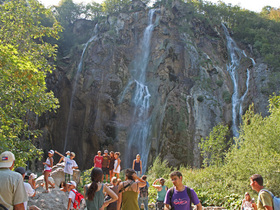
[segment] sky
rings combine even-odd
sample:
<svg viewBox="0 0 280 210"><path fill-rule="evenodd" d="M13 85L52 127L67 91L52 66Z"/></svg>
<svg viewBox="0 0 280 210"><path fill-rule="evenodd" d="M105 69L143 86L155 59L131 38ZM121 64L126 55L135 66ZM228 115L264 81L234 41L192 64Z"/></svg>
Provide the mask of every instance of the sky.
<svg viewBox="0 0 280 210"><path fill-rule="evenodd" d="M253 11L257 12L261 12L262 8L265 6L271 6L276 8L280 8L280 0L221 0L227 4L231 3L233 5L237 5L243 8ZM38 0L41 2L47 7L51 5L57 5L60 0ZM82 2L87 3L89 3L93 1L94 0L73 0L73 2L78 3ZM207 0L215 3L216 3L220 0ZM95 2L102 3L103 0L95 0Z"/></svg>

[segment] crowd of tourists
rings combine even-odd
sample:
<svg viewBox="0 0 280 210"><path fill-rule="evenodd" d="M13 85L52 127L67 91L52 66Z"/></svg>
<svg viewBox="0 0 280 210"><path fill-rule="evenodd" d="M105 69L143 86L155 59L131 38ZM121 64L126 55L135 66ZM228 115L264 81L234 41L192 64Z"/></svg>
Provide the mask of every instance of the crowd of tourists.
<svg viewBox="0 0 280 210"><path fill-rule="evenodd" d="M100 150L94 158L94 167L91 172L91 183L84 186L83 191L83 196L77 189L77 185L73 178L73 170L79 168L75 161L75 153L68 151L65 156L56 151L50 150L48 153L48 157L44 163L44 184L40 185L45 187L44 193L49 193L49 186L54 187L54 182L50 176L53 165L53 156L55 153L61 156L59 163L64 161L65 165L64 169L65 177L65 181L61 183L60 190L68 194L68 201L67 210L74 209L101 210L105 209L110 210L136 210L141 209L141 205L144 204L144 209L148 210L149 185L146 175L142 175L142 164L140 155L137 155L132 164L132 169L125 169L125 179L123 182L119 177L121 160L119 152L110 152L109 156L107 149L102 156ZM27 182L23 182L26 174L25 168L19 167L12 171L15 163L15 157L12 152L6 151L0 155L0 210L13 209L17 210L34 209L40 209L36 206L27 206L28 197L34 197L39 186L35 183L36 175L31 173ZM196 209L201 210L202 206L196 192L183 184L183 175L178 171L174 171L169 175L173 185L169 190L165 184L165 179L161 178L156 179L152 185L157 191L156 210L168 209L183 210L188 210L192 209L192 204L196 206ZM273 209L273 199L271 193L263 188L263 179L261 175L255 174L250 177L250 187L259 193L257 203L250 197L249 193L245 192L245 197L242 203L242 209L246 210L253 209L264 209L269 210ZM107 182L110 176L110 183Z"/></svg>

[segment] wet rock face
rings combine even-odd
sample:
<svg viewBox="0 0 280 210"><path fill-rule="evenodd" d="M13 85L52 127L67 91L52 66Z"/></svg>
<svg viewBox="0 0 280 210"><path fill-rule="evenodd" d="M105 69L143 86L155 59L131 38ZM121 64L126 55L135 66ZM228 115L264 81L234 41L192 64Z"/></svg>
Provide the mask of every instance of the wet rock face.
<svg viewBox="0 0 280 210"><path fill-rule="evenodd" d="M148 137L146 142L149 146L148 165L158 155L169 160L170 164L176 166L182 164L200 167L200 155L198 144L201 138L207 136L212 128L220 122L232 126L232 116L231 96L233 92L233 84L227 69L228 57L225 37L220 26L213 28L206 26L200 20L188 18L177 2L169 11L163 7L155 12L153 19L155 26L151 39L150 54L145 75L146 79L145 83L148 87L151 95L150 104L147 115L150 124ZM76 84L76 90L73 101L67 144L65 146L65 139L72 92L75 86L75 76L84 46L80 46L72 51L76 52L59 61L58 68L48 79L49 88L53 90L60 103L60 109L55 113L44 115L40 120L40 126L44 131L44 147L51 147L63 152L64 148L75 152L78 165L81 169L90 168L93 164L93 158L98 150L106 149L121 152L121 159L129 153L126 166L122 160L122 168L131 167L133 159L138 152L136 146L128 151L127 146L131 128L136 122L133 116L135 108L131 102L136 86L132 76L138 72L132 68L141 49L140 43L148 20L148 11L142 6L130 12L108 17L106 22L99 23L97 37L87 46L83 60L83 67ZM249 59L244 59L241 66L237 70L240 77L238 84L241 94L246 90L246 69L250 70L254 76L250 78L249 90L243 106L244 112L253 101L257 102L257 109L263 112L266 96L259 94L260 84L256 82L266 66L258 61L254 67ZM78 37L84 31L74 30ZM79 28L83 24L79 21ZM138 6L136 2L133 7Z"/></svg>

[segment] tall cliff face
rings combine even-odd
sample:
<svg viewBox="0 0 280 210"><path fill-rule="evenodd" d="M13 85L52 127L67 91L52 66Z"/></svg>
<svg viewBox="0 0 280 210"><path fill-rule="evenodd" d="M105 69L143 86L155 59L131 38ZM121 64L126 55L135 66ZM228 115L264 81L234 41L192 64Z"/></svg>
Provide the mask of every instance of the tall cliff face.
<svg viewBox="0 0 280 210"><path fill-rule="evenodd" d="M143 41L144 33L149 24L149 10L143 5L131 4L130 11L109 17L104 21L99 23L95 33L91 22L87 30L91 31L94 37L85 45L76 47L73 54L60 60L57 65L58 70L48 77L48 84L60 101L60 108L56 114L47 114L40 118L40 126L44 133L43 137L45 146L55 148L60 151L69 150L76 152L76 158L81 168L91 168L93 158L97 151L107 149L121 152L122 168L131 167L132 161L136 154L140 153L143 158L145 169L158 154L168 160L171 165L177 166L181 164L199 167L201 162L198 144L201 138L207 136L214 126L222 122L232 127L232 96L234 89L232 79L227 69L230 64L230 58L227 46L227 40L221 25L211 28L198 19L188 16L188 8L175 2L171 9L162 8L155 10L152 19L153 28L148 49L147 65L140 58L143 52ZM243 113L253 101L257 111L264 113L267 105L267 98L261 92L262 84L266 82L267 66L259 61L255 64L245 46L239 46L247 56L240 57L240 64L235 70L238 76L237 86L240 96L247 92L242 103ZM141 91L137 92L139 83L137 75L142 65L144 69L144 78ZM78 29L82 21L78 21L74 32L79 36L86 32ZM136 97L145 105L145 109L134 101L136 94L143 94ZM247 70L251 71L248 90L246 83L248 77ZM148 107L144 101L145 97L149 99ZM82 66L79 71L78 65L82 60ZM144 110L145 114L140 114Z"/></svg>

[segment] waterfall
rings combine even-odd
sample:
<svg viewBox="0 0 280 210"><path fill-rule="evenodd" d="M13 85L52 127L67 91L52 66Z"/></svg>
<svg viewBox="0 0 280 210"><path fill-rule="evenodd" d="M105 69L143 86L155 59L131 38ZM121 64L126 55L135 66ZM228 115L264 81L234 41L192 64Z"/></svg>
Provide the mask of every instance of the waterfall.
<svg viewBox="0 0 280 210"><path fill-rule="evenodd" d="M73 88L71 96L69 110L67 122L65 137L64 146L64 152L65 152L68 145L68 139L69 129L72 118L73 107L73 103L77 87L77 83L80 76L80 74L83 68L83 58L85 53L88 46L97 36L97 25L96 23L94 30L94 35L85 43L80 60L74 80Z"/></svg>
<svg viewBox="0 0 280 210"><path fill-rule="evenodd" d="M122 100L129 86L135 83L135 86L131 102L134 108L131 126L128 135L126 152L125 157L125 163L126 167L132 167L132 152L134 148L140 155L142 162L142 169L144 173L147 168L147 164L148 158L151 142L148 141L150 130L150 118L149 114L150 106L150 101L151 95L149 91L148 85L146 83L146 72L149 61L150 51L150 45L152 34L154 28L153 17L156 10L153 9L149 11L149 16L148 25L145 30L142 39L140 43L140 53L135 56L133 69L131 71L132 76L132 80L128 82L121 99Z"/></svg>
<svg viewBox="0 0 280 210"><path fill-rule="evenodd" d="M230 60L230 64L227 64L227 70L229 73L231 77L233 84L232 106L232 119L233 123L232 128L233 134L235 137L239 137L238 126L241 122L243 113L243 107L242 109L243 102L248 92L250 76L250 72L248 68L247 71L246 90L242 96L240 96L238 85L238 74L237 70L240 65L240 60L241 62L242 57L247 57L247 56L244 51L242 51L231 37L225 25L223 23L222 25L226 37L227 43L227 47L228 53ZM253 65L255 65L255 61L251 58Z"/></svg>

